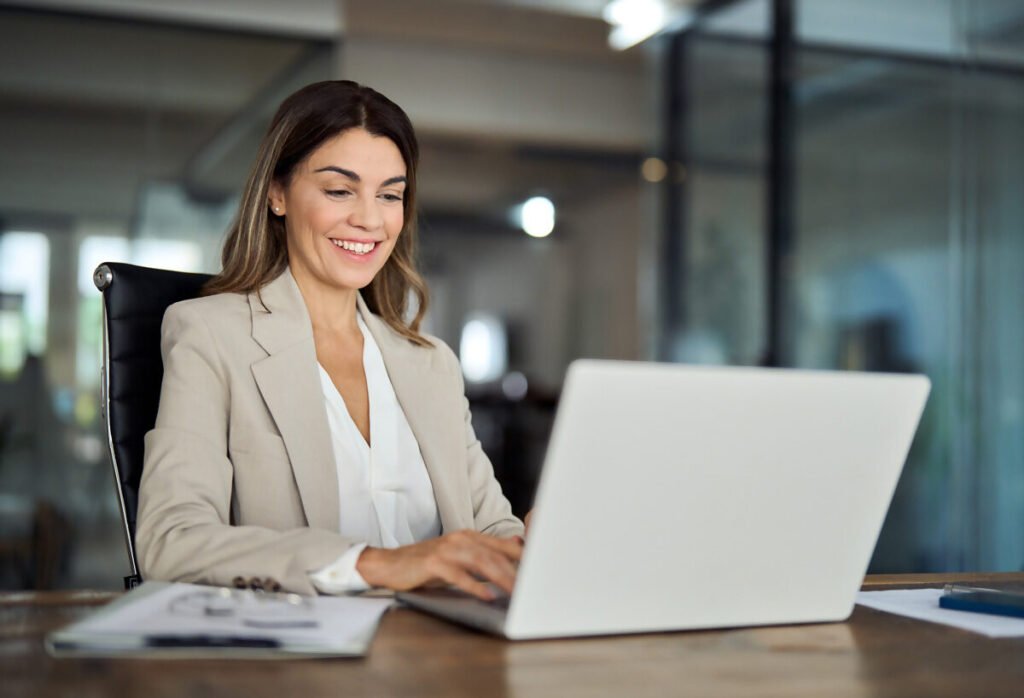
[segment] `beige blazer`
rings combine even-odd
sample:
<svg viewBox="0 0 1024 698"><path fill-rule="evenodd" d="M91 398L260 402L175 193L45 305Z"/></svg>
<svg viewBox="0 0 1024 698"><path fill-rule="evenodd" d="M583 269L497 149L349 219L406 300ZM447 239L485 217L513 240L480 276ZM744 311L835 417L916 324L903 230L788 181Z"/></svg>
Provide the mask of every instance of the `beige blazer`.
<svg viewBox="0 0 1024 698"><path fill-rule="evenodd" d="M238 577L276 580L287 590L314 595L308 574L336 560L355 542L339 535L338 479L317 363L310 317L290 270L263 288L260 295L222 294L173 304L165 314L162 327L163 382L156 427L146 435L144 469L140 491L135 545L143 578L229 585ZM445 344L431 336L434 348L416 347L370 313L360 297L359 309L381 352L394 390L420 447L433 488L444 532L472 529L499 536L522 535L522 523L514 517L472 428L458 360Z"/></svg>

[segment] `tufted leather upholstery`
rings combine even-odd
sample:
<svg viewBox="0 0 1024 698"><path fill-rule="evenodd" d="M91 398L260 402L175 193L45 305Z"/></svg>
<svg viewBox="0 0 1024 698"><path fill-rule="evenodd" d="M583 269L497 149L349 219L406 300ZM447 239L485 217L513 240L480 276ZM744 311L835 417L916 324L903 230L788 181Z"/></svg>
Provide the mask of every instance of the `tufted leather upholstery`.
<svg viewBox="0 0 1024 698"><path fill-rule="evenodd" d="M139 580L134 541L139 485L143 468L144 436L155 424L163 371L160 347L160 329L165 310L171 303L198 296L202 286L211 276L142 267L124 263L106 263L97 268L93 278L103 294L104 326L103 408L108 427L109 443L117 483L127 545L133 574L126 578L126 585L132 586Z"/></svg>

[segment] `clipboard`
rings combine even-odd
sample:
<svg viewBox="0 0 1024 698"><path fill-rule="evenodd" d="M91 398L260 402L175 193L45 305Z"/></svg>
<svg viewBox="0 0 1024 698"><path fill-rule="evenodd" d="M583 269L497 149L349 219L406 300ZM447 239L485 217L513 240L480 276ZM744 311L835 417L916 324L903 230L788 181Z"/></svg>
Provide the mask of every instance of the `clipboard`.
<svg viewBox="0 0 1024 698"><path fill-rule="evenodd" d="M79 657L210 658L274 659L301 657L361 657L367 653L383 613L393 605L393 599L349 597L305 597L177 583L148 581L83 619L46 635L47 652L56 657Z"/></svg>

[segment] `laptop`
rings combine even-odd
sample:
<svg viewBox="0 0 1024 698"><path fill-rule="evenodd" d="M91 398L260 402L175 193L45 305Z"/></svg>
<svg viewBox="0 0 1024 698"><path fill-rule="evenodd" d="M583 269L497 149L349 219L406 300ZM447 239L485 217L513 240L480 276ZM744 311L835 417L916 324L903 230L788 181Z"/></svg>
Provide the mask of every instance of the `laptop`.
<svg viewBox="0 0 1024 698"><path fill-rule="evenodd" d="M930 381L923 376L580 360L570 365L538 488L531 524L512 596L490 604L452 590L425 590L398 594L406 604L513 640L836 621L849 617L929 393Z"/></svg>

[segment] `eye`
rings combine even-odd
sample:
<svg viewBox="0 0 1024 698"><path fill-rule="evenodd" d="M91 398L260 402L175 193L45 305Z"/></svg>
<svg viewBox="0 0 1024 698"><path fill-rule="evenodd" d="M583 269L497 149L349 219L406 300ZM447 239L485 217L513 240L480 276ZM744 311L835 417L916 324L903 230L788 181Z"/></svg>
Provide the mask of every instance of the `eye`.
<svg viewBox="0 0 1024 698"><path fill-rule="evenodd" d="M325 190L326 194L333 197L342 198L349 196L352 193L348 190Z"/></svg>
<svg viewBox="0 0 1024 698"><path fill-rule="evenodd" d="M385 201L392 202L401 202L403 199L402 195L398 194L390 193L385 193L380 195Z"/></svg>

